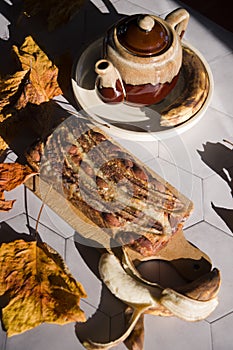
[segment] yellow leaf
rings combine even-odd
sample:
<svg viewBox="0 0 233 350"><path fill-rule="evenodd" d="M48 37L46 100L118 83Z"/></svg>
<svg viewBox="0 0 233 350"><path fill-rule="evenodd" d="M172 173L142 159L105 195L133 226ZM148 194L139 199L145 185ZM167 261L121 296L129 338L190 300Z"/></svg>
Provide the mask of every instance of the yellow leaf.
<svg viewBox="0 0 233 350"><path fill-rule="evenodd" d="M29 178L37 173L34 171L28 166L22 165L18 163L0 163L0 211L7 211L11 209L15 200L7 201L5 201L3 192L6 191L10 191L22 184Z"/></svg>
<svg viewBox="0 0 233 350"><path fill-rule="evenodd" d="M2 155L4 151L8 148L8 145L0 135L0 157ZM0 117L1 119L1 115Z"/></svg>
<svg viewBox="0 0 233 350"><path fill-rule="evenodd" d="M19 71L17 72L13 75L5 77L0 79L0 122L1 122L6 119L11 115L3 112L3 109L12 105L17 101L17 96L26 74L28 74L27 73L26 69L25 71Z"/></svg>
<svg viewBox="0 0 233 350"><path fill-rule="evenodd" d="M44 52L40 48L35 42L31 36L28 36L20 48L14 45L13 50L17 56L22 66L22 69L30 72L29 78L24 90L24 95L20 97L24 99L28 102L35 104L41 104L42 102L46 102L58 95L62 94L62 92L57 81L58 73L58 68L52 63Z"/></svg>
<svg viewBox="0 0 233 350"><path fill-rule="evenodd" d="M85 291L82 285L74 279L68 269L60 255L44 243L39 243L35 241L29 242L22 240L17 240L9 243L3 243L0 248L0 296L3 295L7 296L9 302L2 310L2 318L3 324L9 336L15 335L35 327L44 322L61 324L65 324L71 322L85 322L85 317L84 313L79 306L80 298L86 297Z"/></svg>

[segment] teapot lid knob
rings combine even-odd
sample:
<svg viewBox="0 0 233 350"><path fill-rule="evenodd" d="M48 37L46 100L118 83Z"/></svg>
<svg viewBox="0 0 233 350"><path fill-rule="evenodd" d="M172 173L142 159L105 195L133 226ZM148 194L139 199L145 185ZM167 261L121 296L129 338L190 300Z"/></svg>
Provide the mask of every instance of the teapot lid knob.
<svg viewBox="0 0 233 350"><path fill-rule="evenodd" d="M151 16L147 15L146 16L140 19L138 24L140 28L148 32L152 30L155 24L155 21Z"/></svg>
<svg viewBox="0 0 233 350"><path fill-rule="evenodd" d="M155 16L146 14L137 14L122 19L116 26L114 30L116 39L120 45L126 49L134 55L140 56L144 57L159 54L168 48L171 42L171 38L169 30L163 24L161 21L157 20Z"/></svg>

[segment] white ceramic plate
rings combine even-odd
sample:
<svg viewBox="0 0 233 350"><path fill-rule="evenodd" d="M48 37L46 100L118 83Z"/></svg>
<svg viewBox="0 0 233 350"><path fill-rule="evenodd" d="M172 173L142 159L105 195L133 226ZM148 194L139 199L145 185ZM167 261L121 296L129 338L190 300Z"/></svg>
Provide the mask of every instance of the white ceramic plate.
<svg viewBox="0 0 233 350"><path fill-rule="evenodd" d="M144 141L150 141L156 139L165 139L180 134L189 129L199 121L203 116L210 102L213 91L213 79L211 71L207 62L200 52L193 47L188 42L183 42L183 45L189 48L197 55L204 65L209 77L209 89L207 97L200 110L187 121L175 127L160 127L160 116L159 111L168 105L178 97L185 83L181 76L172 92L161 103L145 107L133 107L123 103L115 105L104 104L97 95L95 89L95 84L96 74L94 70L96 61L102 57L102 46L103 38L99 38L85 49L74 64L72 78L72 85L75 97L79 105L97 124L100 123L108 124L107 132L114 136L131 140Z"/></svg>

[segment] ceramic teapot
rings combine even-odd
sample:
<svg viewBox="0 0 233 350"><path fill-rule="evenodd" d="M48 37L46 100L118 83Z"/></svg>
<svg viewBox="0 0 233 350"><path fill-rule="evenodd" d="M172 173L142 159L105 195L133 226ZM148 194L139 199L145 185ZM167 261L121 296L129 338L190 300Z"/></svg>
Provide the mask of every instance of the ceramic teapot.
<svg viewBox="0 0 233 350"><path fill-rule="evenodd" d="M122 19L108 30L104 38L103 45L103 58L97 61L95 65L95 70L97 74L96 85L96 92L103 102L108 103L118 103L123 102L135 106L144 106L158 103L164 99L175 86L178 79L180 70L182 63L182 47L181 40L189 22L189 13L184 9L178 8L166 16L165 20L154 15L141 14L129 16Z"/></svg>

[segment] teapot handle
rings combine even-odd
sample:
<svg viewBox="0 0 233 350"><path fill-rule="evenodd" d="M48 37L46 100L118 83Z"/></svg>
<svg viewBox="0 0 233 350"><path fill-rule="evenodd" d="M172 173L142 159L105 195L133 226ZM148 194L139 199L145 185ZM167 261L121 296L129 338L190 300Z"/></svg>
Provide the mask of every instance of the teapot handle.
<svg viewBox="0 0 233 350"><path fill-rule="evenodd" d="M180 36L181 40L183 36L187 27L189 20L189 14L186 10L182 8L178 8L167 15L165 19L172 27L177 33Z"/></svg>

